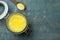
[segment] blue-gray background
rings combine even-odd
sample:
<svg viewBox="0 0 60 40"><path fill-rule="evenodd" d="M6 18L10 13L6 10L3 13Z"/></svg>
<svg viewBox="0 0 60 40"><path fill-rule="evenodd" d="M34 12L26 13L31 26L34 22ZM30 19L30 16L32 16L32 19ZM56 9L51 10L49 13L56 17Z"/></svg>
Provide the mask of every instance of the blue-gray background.
<svg viewBox="0 0 60 40"><path fill-rule="evenodd" d="M12 34L12 33L7 30L6 26L6 22L5 21L7 20L4 19L0 20L0 40L60 40L60 0L18 0L16 1L21 2L25 4L27 9L24 11L22 11L18 10L14 4L14 3L11 2L11 0L2 0L4 1L8 4L9 8L9 12L8 13L10 14L14 12L20 12L25 15L28 21L28 22L31 26L32 31L30 35L28 36L24 35L26 36L16 36ZM2 9L0 6L0 13Z"/></svg>

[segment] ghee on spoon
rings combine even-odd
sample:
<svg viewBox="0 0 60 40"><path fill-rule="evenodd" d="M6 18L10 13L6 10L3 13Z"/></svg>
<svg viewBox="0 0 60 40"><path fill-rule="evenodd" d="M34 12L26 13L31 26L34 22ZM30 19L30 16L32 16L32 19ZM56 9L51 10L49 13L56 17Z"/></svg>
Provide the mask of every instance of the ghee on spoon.
<svg viewBox="0 0 60 40"><path fill-rule="evenodd" d="M19 2L15 1L17 0L12 0L12 1L16 6L19 10L25 10L25 5L23 3Z"/></svg>

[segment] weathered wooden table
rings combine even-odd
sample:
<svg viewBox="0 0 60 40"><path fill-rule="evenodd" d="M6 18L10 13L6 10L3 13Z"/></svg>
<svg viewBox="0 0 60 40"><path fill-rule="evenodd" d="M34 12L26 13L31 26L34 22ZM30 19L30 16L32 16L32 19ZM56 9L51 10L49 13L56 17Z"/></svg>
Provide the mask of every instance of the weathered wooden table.
<svg viewBox="0 0 60 40"><path fill-rule="evenodd" d="M25 35L21 35L17 36L12 34L11 32L7 30L6 25L6 20L5 19L1 20L0 21L0 40L60 40L60 0L16 0L25 4L27 9L24 11L22 11L18 10L14 4L14 3L11 2L11 0L2 0L4 1L8 4L9 8L9 12L7 13L11 14L13 12L20 12L25 15L28 21L28 23L29 23L32 30L32 31L29 36ZM0 14L2 9L0 6Z"/></svg>

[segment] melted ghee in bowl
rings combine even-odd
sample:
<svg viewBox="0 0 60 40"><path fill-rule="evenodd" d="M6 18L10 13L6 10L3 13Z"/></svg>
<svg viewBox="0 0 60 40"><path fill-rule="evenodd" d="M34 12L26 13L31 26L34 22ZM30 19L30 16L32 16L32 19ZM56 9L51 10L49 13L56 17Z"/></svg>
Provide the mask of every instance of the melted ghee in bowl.
<svg viewBox="0 0 60 40"><path fill-rule="evenodd" d="M26 19L22 14L18 13L14 13L10 15L7 20L7 25L9 26L7 26L10 31L18 33L18 32L22 32L26 27L27 23Z"/></svg>

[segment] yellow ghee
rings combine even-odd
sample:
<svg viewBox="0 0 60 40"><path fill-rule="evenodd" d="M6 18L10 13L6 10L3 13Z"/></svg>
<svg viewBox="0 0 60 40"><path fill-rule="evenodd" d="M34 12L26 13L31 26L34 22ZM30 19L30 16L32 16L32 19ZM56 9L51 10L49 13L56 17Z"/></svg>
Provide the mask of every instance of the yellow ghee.
<svg viewBox="0 0 60 40"><path fill-rule="evenodd" d="M18 2L17 7L19 10L24 10L25 8L24 4L20 3L19 4Z"/></svg>
<svg viewBox="0 0 60 40"><path fill-rule="evenodd" d="M18 33L18 32L22 32L25 28L27 24L26 18L21 14L19 13L16 13L12 14L8 17L7 22L8 28L10 31Z"/></svg>

